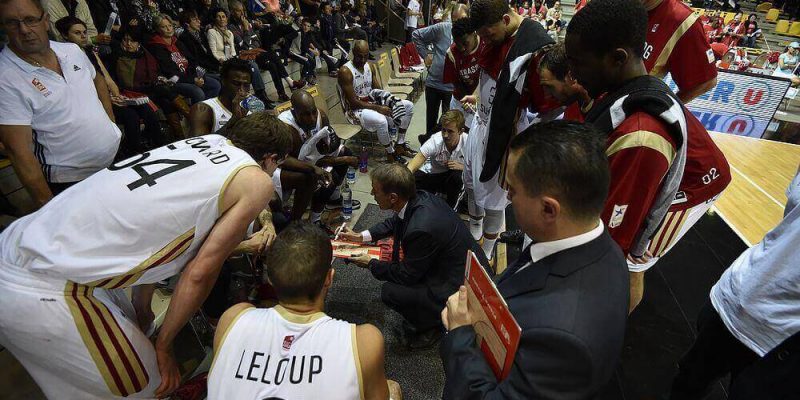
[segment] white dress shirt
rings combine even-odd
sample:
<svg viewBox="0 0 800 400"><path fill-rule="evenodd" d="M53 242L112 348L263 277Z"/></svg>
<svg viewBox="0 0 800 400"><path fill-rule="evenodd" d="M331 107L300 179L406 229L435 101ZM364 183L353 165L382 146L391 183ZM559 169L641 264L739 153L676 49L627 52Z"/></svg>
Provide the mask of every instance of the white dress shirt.
<svg viewBox="0 0 800 400"><path fill-rule="evenodd" d="M592 230L582 234L558 240L546 242L537 242L530 246L530 254L533 264L553 254L585 244L599 237L604 232L604 226L602 222L598 220L598 225ZM517 273L528 267L530 263L518 269Z"/></svg>

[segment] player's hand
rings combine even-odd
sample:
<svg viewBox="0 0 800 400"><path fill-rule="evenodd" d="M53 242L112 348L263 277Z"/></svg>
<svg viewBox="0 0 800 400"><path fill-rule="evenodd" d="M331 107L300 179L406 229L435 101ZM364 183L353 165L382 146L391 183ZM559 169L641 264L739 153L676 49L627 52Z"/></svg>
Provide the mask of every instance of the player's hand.
<svg viewBox="0 0 800 400"><path fill-rule="evenodd" d="M351 255L353 256L347 258L347 260L351 263L355 264L356 266L364 268L368 267L369 263L372 259L368 254L362 253L363 254Z"/></svg>
<svg viewBox="0 0 800 400"><path fill-rule="evenodd" d="M347 225L340 231L338 236L339 240L360 243L364 241L363 234L352 231Z"/></svg>
<svg viewBox="0 0 800 400"><path fill-rule="evenodd" d="M387 106L378 106L377 109L378 107L377 111L383 115L390 117L392 117L392 109Z"/></svg>
<svg viewBox="0 0 800 400"><path fill-rule="evenodd" d="M333 180L331 173L321 168L314 166L314 173L318 181L325 187L329 186Z"/></svg>
<svg viewBox="0 0 800 400"><path fill-rule="evenodd" d="M355 156L344 156L343 158L342 156L343 162L343 163L353 167L358 167L359 163L359 158Z"/></svg>
<svg viewBox="0 0 800 400"><path fill-rule="evenodd" d="M179 387L181 379L180 373L171 348L163 349L156 347L157 364L161 378L161 383L155 393L158 398L165 398Z"/></svg>
<svg viewBox="0 0 800 400"><path fill-rule="evenodd" d="M246 90L239 90L233 99L232 103L233 109L233 114L236 119L243 118L247 115L248 110L244 108L241 104L245 98L247 98L249 94Z"/></svg>
<svg viewBox="0 0 800 400"><path fill-rule="evenodd" d="M634 256L630 254L628 255L627 260L635 264L644 264L648 262L653 258L653 254L648 250L645 254L640 257Z"/></svg>
<svg viewBox="0 0 800 400"><path fill-rule="evenodd" d="M204 86L204 82L203 78L195 78L194 81L195 85L199 87L203 87Z"/></svg>
<svg viewBox="0 0 800 400"><path fill-rule="evenodd" d="M95 38L95 43L101 45L106 45L110 43L111 43L111 36L103 33L99 33Z"/></svg>
<svg viewBox="0 0 800 400"><path fill-rule="evenodd" d="M263 251L266 246L266 239L265 235L261 232L257 232L249 238L241 242L239 246L242 252L253 255L260 255Z"/></svg>
<svg viewBox="0 0 800 400"><path fill-rule="evenodd" d="M462 285L457 292L450 296L447 301L446 307L442 312L442 321L446 329L450 331L462 326L471 325L472 322L468 307L467 292L466 287Z"/></svg>
<svg viewBox="0 0 800 400"><path fill-rule="evenodd" d="M110 97L113 104L119 107L124 107L125 105L125 99L122 97L117 95L111 94Z"/></svg>
<svg viewBox="0 0 800 400"><path fill-rule="evenodd" d="M447 167L451 170L463 171L464 167L464 164L460 162L452 160L447 161Z"/></svg>

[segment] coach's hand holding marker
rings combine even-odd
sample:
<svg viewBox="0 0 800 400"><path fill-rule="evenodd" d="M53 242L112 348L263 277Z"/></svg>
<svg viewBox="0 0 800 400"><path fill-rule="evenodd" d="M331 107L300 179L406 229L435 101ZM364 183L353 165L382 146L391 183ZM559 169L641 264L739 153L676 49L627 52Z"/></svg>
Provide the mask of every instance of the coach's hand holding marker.
<svg viewBox="0 0 800 400"><path fill-rule="evenodd" d="M338 235L339 239L352 242L360 243L364 242L362 234L352 231L348 226L344 226L339 232Z"/></svg>

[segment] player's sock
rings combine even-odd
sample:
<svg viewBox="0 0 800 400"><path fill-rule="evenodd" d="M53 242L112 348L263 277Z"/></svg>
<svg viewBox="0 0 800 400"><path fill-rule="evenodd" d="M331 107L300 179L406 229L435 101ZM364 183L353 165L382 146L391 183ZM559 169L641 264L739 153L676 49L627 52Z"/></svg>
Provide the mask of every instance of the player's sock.
<svg viewBox="0 0 800 400"><path fill-rule="evenodd" d="M400 145L404 144L406 140L406 129L399 129L398 131L398 135L397 144Z"/></svg>
<svg viewBox="0 0 800 400"><path fill-rule="evenodd" d="M481 246L487 258L487 259L491 259L492 255L495 245L497 239L496 238L492 239L487 238L489 237L484 236L482 245Z"/></svg>
<svg viewBox="0 0 800 400"><path fill-rule="evenodd" d="M385 149L387 153L391 154L395 152L395 150L394 146L390 143L390 144L385 146Z"/></svg>
<svg viewBox="0 0 800 400"><path fill-rule="evenodd" d="M310 221L311 223L315 223L321 220L321 212L314 212L312 211L310 215Z"/></svg>
<svg viewBox="0 0 800 400"><path fill-rule="evenodd" d="M477 219L469 218L469 231L472 236L476 241L480 240L483 232L483 228L482 219Z"/></svg>

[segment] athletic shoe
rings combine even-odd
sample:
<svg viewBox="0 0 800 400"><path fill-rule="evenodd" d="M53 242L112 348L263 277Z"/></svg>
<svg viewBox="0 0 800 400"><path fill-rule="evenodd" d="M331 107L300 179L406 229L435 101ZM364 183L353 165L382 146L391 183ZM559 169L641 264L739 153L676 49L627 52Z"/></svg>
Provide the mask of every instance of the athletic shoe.
<svg viewBox="0 0 800 400"><path fill-rule="evenodd" d="M524 240L524 233L519 229L516 230L501 232L497 240L498 242L507 244L521 246Z"/></svg>
<svg viewBox="0 0 800 400"><path fill-rule="evenodd" d="M331 202L326 203L325 208L327 210L332 210L341 209L343 206L343 199L340 197L339 199L330 201ZM361 208L361 204L359 200L353 199L352 200L352 208L353 210L357 210Z"/></svg>
<svg viewBox="0 0 800 400"><path fill-rule="evenodd" d="M407 144L409 143L404 143L402 144L396 144L395 147L395 152L398 153L403 156L408 157L414 157L417 153L417 151L415 151Z"/></svg>

